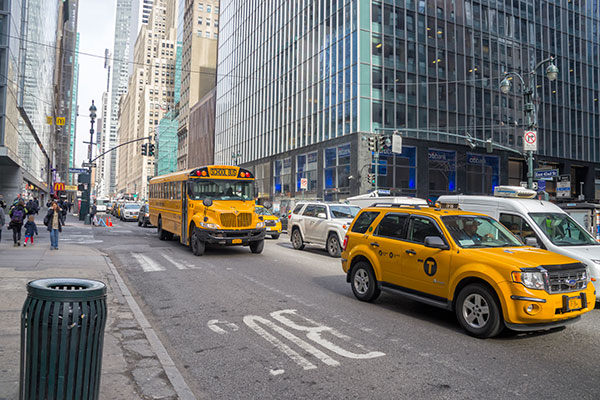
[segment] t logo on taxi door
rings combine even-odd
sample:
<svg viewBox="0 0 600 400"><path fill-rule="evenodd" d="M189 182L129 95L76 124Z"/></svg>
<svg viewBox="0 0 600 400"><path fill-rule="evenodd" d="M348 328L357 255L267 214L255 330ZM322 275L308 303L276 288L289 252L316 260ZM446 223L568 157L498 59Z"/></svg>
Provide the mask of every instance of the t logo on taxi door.
<svg viewBox="0 0 600 400"><path fill-rule="evenodd" d="M436 260L430 257L425 260L423 266L424 264L424 271L426 275L430 276L430 277L435 275L437 271L437 265Z"/></svg>

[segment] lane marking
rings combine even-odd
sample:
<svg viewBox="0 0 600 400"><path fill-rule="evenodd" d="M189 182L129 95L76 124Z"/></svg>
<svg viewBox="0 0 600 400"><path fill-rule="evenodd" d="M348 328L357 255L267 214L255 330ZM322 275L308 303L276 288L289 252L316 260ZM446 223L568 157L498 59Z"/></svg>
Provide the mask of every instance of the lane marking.
<svg viewBox="0 0 600 400"><path fill-rule="evenodd" d="M317 366L301 356L295 351L273 335L269 333L264 329L259 326L257 322L259 322L267 326L276 331L280 328L270 321L262 317L249 315L243 318L244 323L262 337L282 352L288 356L301 367L305 370L317 369Z"/></svg>
<svg viewBox="0 0 600 400"><path fill-rule="evenodd" d="M239 327L235 324L227 321L215 319L208 321L207 325L209 329L210 329L214 332L220 334L226 334L229 332L228 331L218 326L220 324L227 328L231 331L238 331Z"/></svg>
<svg viewBox="0 0 600 400"><path fill-rule="evenodd" d="M181 270L189 269L189 267L169 257L168 258L166 254L164 254L163 257L178 269Z"/></svg>
<svg viewBox="0 0 600 400"><path fill-rule="evenodd" d="M270 372L271 375L276 376L284 373L286 371L282 369L271 369Z"/></svg>
<svg viewBox="0 0 600 400"><path fill-rule="evenodd" d="M154 272L163 271L166 269L160 265L149 257L143 254L137 253L131 253L138 262L144 272Z"/></svg>
<svg viewBox="0 0 600 400"><path fill-rule="evenodd" d="M128 305L150 344L151 348L157 356L167 376L177 395L178 399L187 400L198 400L189 387L156 333L146 318L114 265L108 256L105 256L105 260L116 280L123 296L126 300Z"/></svg>
<svg viewBox="0 0 600 400"><path fill-rule="evenodd" d="M274 312L270 314L272 318L289 328L304 332L307 332L306 337L314 342L335 353L341 356L352 359L368 359L386 356L384 352L374 351L360 354L352 352L341 347L322 337L322 333L326 332L331 334L336 337L349 341L350 337L341 333L330 327L324 325L320 325L311 319L298 315L294 309L287 309ZM293 315L303 319L316 326L307 326L299 325L283 315ZM361 345L356 346L360 348L365 348Z"/></svg>

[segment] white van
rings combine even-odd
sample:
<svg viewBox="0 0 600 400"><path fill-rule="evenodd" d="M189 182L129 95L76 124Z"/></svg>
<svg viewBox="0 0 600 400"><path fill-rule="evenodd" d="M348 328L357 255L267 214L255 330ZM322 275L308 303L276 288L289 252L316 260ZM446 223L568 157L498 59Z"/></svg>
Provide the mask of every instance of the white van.
<svg viewBox="0 0 600 400"><path fill-rule="evenodd" d="M386 203L395 204L414 205L427 206L428 204L426 200L420 198L403 196L395 196L388 194L390 190L382 190L347 198L345 202L349 204L364 208L368 207L376 203Z"/></svg>
<svg viewBox="0 0 600 400"><path fill-rule="evenodd" d="M591 276L595 286L600 288L600 244L587 230L582 227L562 209L550 202L531 198L527 199L523 188L499 187L494 196L449 195L441 196L438 200L442 207L459 208L466 211L478 212L486 214L500 221L526 244L533 245L567 256L580 261L589 267Z"/></svg>

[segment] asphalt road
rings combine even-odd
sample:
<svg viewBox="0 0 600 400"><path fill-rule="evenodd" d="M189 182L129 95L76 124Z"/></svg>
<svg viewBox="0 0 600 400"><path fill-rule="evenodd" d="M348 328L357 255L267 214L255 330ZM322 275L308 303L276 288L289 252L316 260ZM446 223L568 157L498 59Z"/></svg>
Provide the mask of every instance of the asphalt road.
<svg viewBox="0 0 600 400"><path fill-rule="evenodd" d="M505 333L494 339L481 340L466 336L451 313L385 293L374 303L364 303L355 299L342 271L339 259L330 258L324 249L310 248L300 251L293 250L286 235L277 240L268 239L262 254L254 255L245 247L209 248L203 257L196 257L177 241L159 242L154 228L140 228L134 223L115 222L114 228L95 228L92 234L78 236L75 231L60 239L97 247L109 254L187 382L199 399L369 398L386 399L600 399L600 309L593 310L578 323L557 331L527 334Z"/></svg>

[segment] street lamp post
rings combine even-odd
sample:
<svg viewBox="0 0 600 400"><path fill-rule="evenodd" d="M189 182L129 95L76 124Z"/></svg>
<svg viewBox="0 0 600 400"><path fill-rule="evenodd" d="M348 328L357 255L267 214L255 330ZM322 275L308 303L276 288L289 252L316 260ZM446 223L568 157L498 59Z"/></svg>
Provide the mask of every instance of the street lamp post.
<svg viewBox="0 0 600 400"><path fill-rule="evenodd" d="M89 161L88 166L88 172L90 180L88 185L87 198L88 208L84 223L84 224L89 225L91 224L91 185L93 158L94 125L96 117L96 113L97 109L94 104L94 100L92 100L92 104L89 109L90 113L90 120L91 124L90 135L90 141L88 147L88 157Z"/></svg>
<svg viewBox="0 0 600 400"><path fill-rule="evenodd" d="M527 87L522 76L516 72L505 72L504 77L500 84L500 89L502 93L507 94L510 90L512 85L509 77L513 76L518 78L523 86L524 106L524 114L527 120L527 130L529 131L537 129L537 114L535 106L533 102L533 95L535 91L535 85L536 71L542 66L549 63L546 69L546 77L551 81L556 80L559 70L554 63L554 58L552 56L539 62L531 72L530 70L529 86ZM534 168L533 164L534 158L532 150L526 150L526 158L528 167L527 178L528 189L533 189L533 184Z"/></svg>

